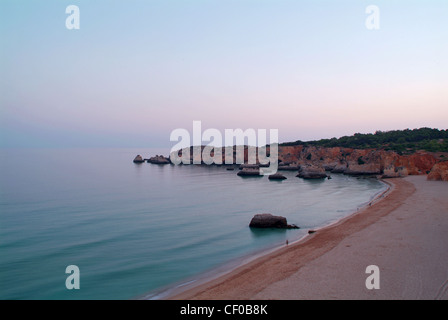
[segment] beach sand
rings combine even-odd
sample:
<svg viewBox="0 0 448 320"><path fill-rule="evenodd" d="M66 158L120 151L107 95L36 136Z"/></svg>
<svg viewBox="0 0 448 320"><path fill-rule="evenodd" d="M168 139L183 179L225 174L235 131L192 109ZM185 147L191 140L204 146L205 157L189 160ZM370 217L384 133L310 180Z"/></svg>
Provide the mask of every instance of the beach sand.
<svg viewBox="0 0 448 320"><path fill-rule="evenodd" d="M279 299L283 300L308 299L448 299L448 182L427 181L425 176L410 176L405 178L386 180L393 186L384 198L335 224L318 230L301 241L284 247L241 266L226 274L173 295L169 299ZM368 275L365 268L370 265L378 266L380 273L380 289L367 289L365 284Z"/></svg>

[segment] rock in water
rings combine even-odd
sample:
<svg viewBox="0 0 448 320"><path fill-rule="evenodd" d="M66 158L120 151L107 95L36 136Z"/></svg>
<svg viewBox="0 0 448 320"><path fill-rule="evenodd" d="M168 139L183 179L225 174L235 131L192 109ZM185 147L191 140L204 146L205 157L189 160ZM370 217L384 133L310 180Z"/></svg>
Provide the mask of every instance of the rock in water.
<svg viewBox="0 0 448 320"><path fill-rule="evenodd" d="M152 158L148 159L148 163L157 164L169 164L170 162L169 158L167 158L161 155L157 155L154 157L150 157Z"/></svg>
<svg viewBox="0 0 448 320"><path fill-rule="evenodd" d="M287 224L287 220L285 217L279 216L275 216L271 214L263 213L265 214L256 214L252 219L249 225L249 227L254 228L286 228L284 229L293 228L297 229L299 228L295 225L289 225Z"/></svg>
<svg viewBox="0 0 448 320"><path fill-rule="evenodd" d="M241 170L236 174L239 176L253 176L262 177L262 175L260 175L260 173L259 169L249 169L245 168Z"/></svg>
<svg viewBox="0 0 448 320"><path fill-rule="evenodd" d="M279 173L274 173L276 174L269 175L268 179L271 180L283 180L288 179L285 176Z"/></svg>
<svg viewBox="0 0 448 320"><path fill-rule="evenodd" d="M313 166L303 166L297 176L298 177L305 179L320 179L327 178L327 176L324 168L323 167Z"/></svg>
<svg viewBox="0 0 448 320"><path fill-rule="evenodd" d="M252 169L257 170L261 167L259 165L255 164L241 164L239 167L240 170L247 169Z"/></svg>
<svg viewBox="0 0 448 320"><path fill-rule="evenodd" d="M144 161L144 160L141 155L137 155L134 159L133 162L136 163L143 163Z"/></svg>

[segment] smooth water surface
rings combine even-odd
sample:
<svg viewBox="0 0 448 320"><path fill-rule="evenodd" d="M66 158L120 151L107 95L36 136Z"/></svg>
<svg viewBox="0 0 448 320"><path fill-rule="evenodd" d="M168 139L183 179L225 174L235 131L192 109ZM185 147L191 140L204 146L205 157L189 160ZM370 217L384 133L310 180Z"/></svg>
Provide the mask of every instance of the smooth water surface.
<svg viewBox="0 0 448 320"><path fill-rule="evenodd" d="M243 178L236 175L237 171L229 171L223 166L183 166L143 164L135 164L131 161L138 153L147 158L156 154L158 150L108 149L14 149L1 151L0 160L0 299L132 299L184 280L243 256L302 237L308 229L324 225L348 215L386 187L376 179L360 179L334 174L331 180L309 181L294 177L296 172L282 172L289 179L282 181L269 181L267 177ZM289 222L301 226L300 230L251 230L248 226L253 214L268 213L285 216ZM65 285L66 277L65 270L68 265L77 265L80 270L80 290L68 290Z"/></svg>

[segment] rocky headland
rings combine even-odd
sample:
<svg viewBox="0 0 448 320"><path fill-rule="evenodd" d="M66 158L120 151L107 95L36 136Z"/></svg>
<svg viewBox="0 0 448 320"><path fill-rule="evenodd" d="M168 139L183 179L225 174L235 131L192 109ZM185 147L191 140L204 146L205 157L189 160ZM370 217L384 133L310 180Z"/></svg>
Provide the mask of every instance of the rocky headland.
<svg viewBox="0 0 448 320"><path fill-rule="evenodd" d="M440 156L430 152L420 151L407 155L401 155L394 151L387 151L383 149L358 149L335 147L330 148L322 147L297 145L299 146L279 146L279 166L284 167L293 167L298 166L312 171L318 169L322 173L322 168L326 171L333 173L341 173L349 175L376 175L385 178L403 177L409 175L413 175L428 174L436 164L441 163ZM444 166L440 166L439 171L447 170Z"/></svg>
<svg viewBox="0 0 448 320"><path fill-rule="evenodd" d="M410 175L419 175L428 174L432 171L430 179L447 181L448 170L445 159L448 155L424 151L418 151L411 154L399 154L395 151L382 149L358 149L338 147L325 147L300 145L292 146L278 146L278 170L299 171L298 177L309 179L320 179L328 176L325 172L340 173L357 176L372 175L384 178L391 178L404 177ZM243 176L256 176L259 172L259 168L265 166L257 160L255 164L248 164L248 147L244 145L244 164L240 165L238 175ZM155 164L171 164L170 158L159 155L148 159L147 162ZM236 147L233 148L233 163L237 163L236 154ZM137 156L133 161L138 163L143 160L141 156ZM225 163L225 153L223 149L222 156L222 163ZM265 151L269 155L269 145ZM203 164L200 158L199 163ZM190 148L192 154L193 148Z"/></svg>

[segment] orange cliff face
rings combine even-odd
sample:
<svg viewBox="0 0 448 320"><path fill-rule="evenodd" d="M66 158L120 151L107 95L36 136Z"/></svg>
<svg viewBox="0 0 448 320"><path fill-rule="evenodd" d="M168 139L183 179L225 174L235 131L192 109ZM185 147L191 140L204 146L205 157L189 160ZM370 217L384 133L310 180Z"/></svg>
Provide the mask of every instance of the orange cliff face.
<svg viewBox="0 0 448 320"><path fill-rule="evenodd" d="M411 155L406 156L402 156L396 161L395 165L405 167L407 168L410 175L425 174L429 172L438 161L434 156L428 153L422 152L418 152Z"/></svg>
<svg viewBox="0 0 448 320"><path fill-rule="evenodd" d="M347 173L360 174L382 174L387 172L389 177L395 176L427 174L438 161L432 154L425 152L419 152L409 155L400 155L393 151L388 151L381 149L357 149L337 147L328 148L311 146L307 147L301 145L296 146L279 146L279 160L285 164L305 164L320 165L330 170L336 167L342 167L346 168Z"/></svg>
<svg viewBox="0 0 448 320"><path fill-rule="evenodd" d="M438 181L448 181L448 161L446 161L435 164L428 175L427 179L429 180Z"/></svg>

